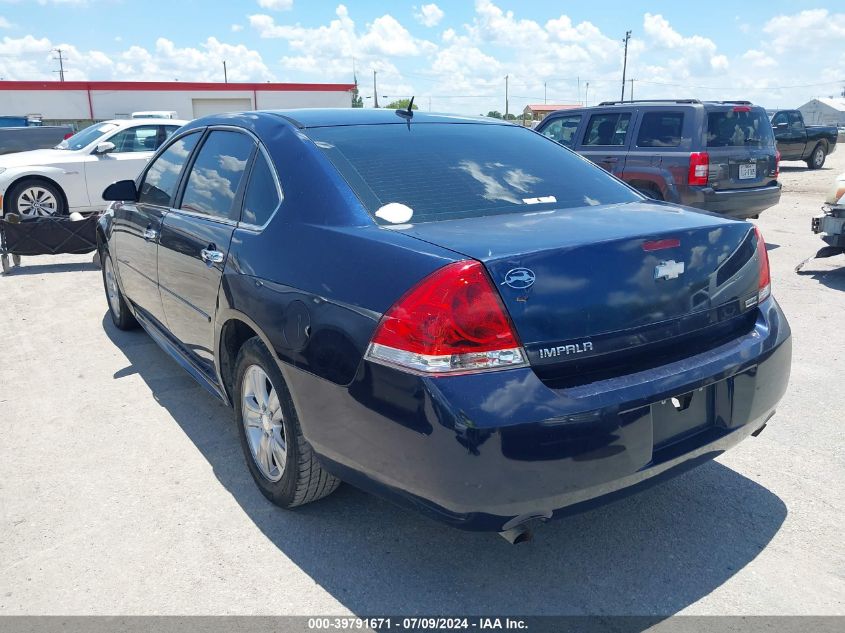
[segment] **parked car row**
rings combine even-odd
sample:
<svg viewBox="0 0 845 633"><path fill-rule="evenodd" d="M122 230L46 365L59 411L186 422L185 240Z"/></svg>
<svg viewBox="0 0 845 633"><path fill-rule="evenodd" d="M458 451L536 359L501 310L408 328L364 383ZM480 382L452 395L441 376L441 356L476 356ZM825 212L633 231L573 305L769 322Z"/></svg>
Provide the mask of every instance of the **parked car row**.
<svg viewBox="0 0 845 633"><path fill-rule="evenodd" d="M787 386L791 354L790 326L773 297L765 242L754 225L651 199L561 145L568 144L625 177L631 173L667 200L696 202L741 216L761 210L780 195L772 126L758 108L746 104L671 103L650 105L606 104L597 109L550 116L542 134L501 121L373 109L255 112L194 120L168 137L138 175L109 186L102 197L113 202L99 220L98 238L106 298L113 325L123 330L139 325L210 393L233 407L246 464L263 495L283 507L296 507L330 494L342 480L460 528L498 531L512 543L526 539L531 525L687 470L764 429ZM100 130L86 152L114 132Z"/></svg>

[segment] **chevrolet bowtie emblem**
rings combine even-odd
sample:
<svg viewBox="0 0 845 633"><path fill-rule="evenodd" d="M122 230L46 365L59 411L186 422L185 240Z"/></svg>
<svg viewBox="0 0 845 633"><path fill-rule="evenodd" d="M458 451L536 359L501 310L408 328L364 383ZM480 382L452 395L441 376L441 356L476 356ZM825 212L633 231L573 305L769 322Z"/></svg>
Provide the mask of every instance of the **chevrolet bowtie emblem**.
<svg viewBox="0 0 845 633"><path fill-rule="evenodd" d="M666 261L662 261L655 267L654 274L654 280L663 279L675 279L684 272L685 266L683 262L677 262L673 260Z"/></svg>

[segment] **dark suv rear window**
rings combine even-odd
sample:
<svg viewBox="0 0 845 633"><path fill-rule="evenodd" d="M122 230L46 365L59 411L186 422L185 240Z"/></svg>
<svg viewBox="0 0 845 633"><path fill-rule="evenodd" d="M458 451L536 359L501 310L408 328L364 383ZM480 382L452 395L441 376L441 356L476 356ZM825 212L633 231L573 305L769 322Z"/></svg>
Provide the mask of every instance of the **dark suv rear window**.
<svg viewBox="0 0 845 633"><path fill-rule="evenodd" d="M378 211L393 202L403 206L406 218L399 212L395 221L413 223L511 213L629 202L640 199L637 195L603 171L555 142L520 126L464 123L412 123L408 127L405 123L314 128L305 131L342 174L364 205L380 223L389 224L393 220Z"/></svg>
<svg viewBox="0 0 845 633"><path fill-rule="evenodd" d="M773 147L775 142L771 125L763 109L759 108L746 108L739 106L708 112L707 147L741 146L748 147Z"/></svg>

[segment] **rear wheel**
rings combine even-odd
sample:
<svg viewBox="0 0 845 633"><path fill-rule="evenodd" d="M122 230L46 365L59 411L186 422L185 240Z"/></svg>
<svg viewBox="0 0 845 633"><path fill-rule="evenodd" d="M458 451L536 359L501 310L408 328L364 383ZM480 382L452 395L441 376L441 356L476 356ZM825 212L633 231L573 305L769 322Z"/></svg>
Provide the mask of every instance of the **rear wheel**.
<svg viewBox="0 0 845 633"><path fill-rule="evenodd" d="M246 342L239 352L235 367L234 404L240 439L247 464L254 480L265 497L281 507L290 508L317 500L333 492L341 482L322 468L310 446L303 437L292 399L279 369L267 348L259 338L255 337Z"/></svg>
<svg viewBox="0 0 845 633"><path fill-rule="evenodd" d="M30 179L17 184L11 190L9 194L9 211L18 214L23 217L42 217L63 215L67 212L62 194L57 186L47 181Z"/></svg>
<svg viewBox="0 0 845 633"><path fill-rule="evenodd" d="M818 144L814 149L807 162L808 168L813 170L822 168L826 159L826 154L824 146L822 144Z"/></svg>
<svg viewBox="0 0 845 633"><path fill-rule="evenodd" d="M103 262L102 271L104 286L110 314L113 322L116 327L121 330L128 330L133 329L139 325L136 320L123 297L117 282L112 259L108 252L103 252L101 258Z"/></svg>

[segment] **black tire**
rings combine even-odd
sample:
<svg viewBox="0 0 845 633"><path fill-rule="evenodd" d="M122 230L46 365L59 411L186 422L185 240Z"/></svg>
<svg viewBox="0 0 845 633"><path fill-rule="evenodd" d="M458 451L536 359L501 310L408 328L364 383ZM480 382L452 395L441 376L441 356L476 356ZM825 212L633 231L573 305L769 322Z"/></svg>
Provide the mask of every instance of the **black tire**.
<svg viewBox="0 0 845 633"><path fill-rule="evenodd" d="M12 262L15 267L20 266L21 262L21 256L16 254L14 254L10 257L12 257Z"/></svg>
<svg viewBox="0 0 845 633"><path fill-rule="evenodd" d="M120 330L130 330L138 327L138 323L131 311L121 292L114 273L114 268L113 261L110 255L106 250L101 253L101 259L103 262L102 271L102 275L109 313L114 324ZM111 290L112 294L110 294L110 283L115 284Z"/></svg>
<svg viewBox="0 0 845 633"><path fill-rule="evenodd" d="M61 215L67 215L67 209L62 192L58 186L48 181L39 179L27 179L18 183L9 190L7 200L7 213L16 213L22 217L26 217L30 214L22 212L19 206L21 196L26 190L33 189L49 192L55 201L55 210L51 212L40 213L40 215L56 216Z"/></svg>
<svg viewBox="0 0 845 633"><path fill-rule="evenodd" d="M813 170L820 169L824 166L826 158L826 152L823 144L819 142L816 146L808 159L807 159L806 163L809 169Z"/></svg>
<svg viewBox="0 0 845 633"><path fill-rule="evenodd" d="M4 254L0 254L0 269L2 269L2 274L4 275L9 273L11 269L11 255Z"/></svg>
<svg viewBox="0 0 845 633"><path fill-rule="evenodd" d="M295 408L286 384L276 363L260 338L255 337L248 340L240 349L235 366L233 393L235 416L242 448L250 473L263 495L273 503L284 508L291 508L315 501L330 494L339 486L341 481L323 469L310 446L303 437ZM286 457L280 479L273 481L262 473L253 454L247 434L243 410L244 378L248 369L254 366L260 368L265 374L277 396L282 414L282 421L286 451Z"/></svg>

